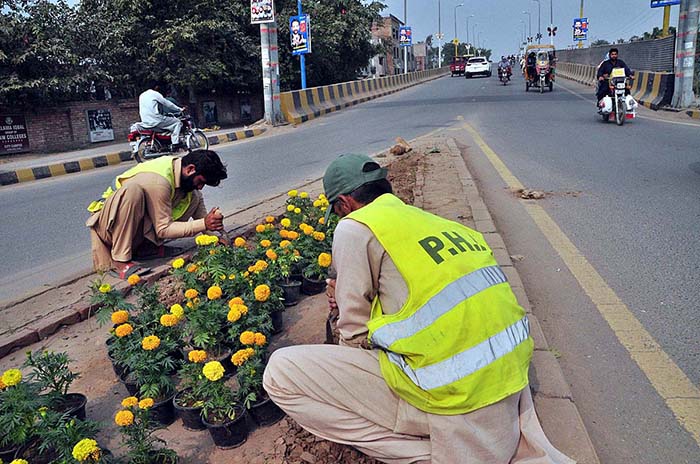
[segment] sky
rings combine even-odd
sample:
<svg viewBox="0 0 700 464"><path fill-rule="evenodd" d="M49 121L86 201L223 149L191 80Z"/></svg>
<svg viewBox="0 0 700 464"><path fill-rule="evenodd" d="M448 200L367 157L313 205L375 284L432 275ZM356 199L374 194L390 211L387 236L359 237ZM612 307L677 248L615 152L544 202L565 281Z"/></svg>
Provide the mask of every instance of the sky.
<svg viewBox="0 0 700 464"><path fill-rule="evenodd" d="M481 46L492 49L495 56L516 53L523 31L529 27L527 15L523 11L531 12L533 36L537 33L538 19L538 3L534 0L407 0L407 24L412 27L413 42L425 40L427 36L438 32L438 1L441 5L441 26L445 42L454 39L455 21L455 10L457 14L457 37L463 42L467 41L466 19L470 14L475 16L469 18L469 41L473 42L473 30L481 42ZM662 26L663 18L663 8L650 8L650 0L584 0L584 16L589 19L589 40L585 45L596 39L605 39L612 42L620 38L627 40L631 37ZM580 0L541 0L541 28L543 36L542 43L549 43L546 29L550 20L550 1L553 8L553 22L558 28L554 44L561 49L573 44L572 37L573 19L579 16ZM382 15L392 14L403 21L403 0L381 0L387 6ZM671 7L671 26L677 26L679 10L677 5ZM461 2L465 5L455 9Z"/></svg>

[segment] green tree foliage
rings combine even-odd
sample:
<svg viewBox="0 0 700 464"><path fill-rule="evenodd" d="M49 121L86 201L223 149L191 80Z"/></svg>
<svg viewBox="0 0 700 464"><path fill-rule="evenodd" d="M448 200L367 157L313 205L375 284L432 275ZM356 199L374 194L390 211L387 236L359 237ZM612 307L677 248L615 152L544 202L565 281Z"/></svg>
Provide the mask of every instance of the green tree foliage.
<svg viewBox="0 0 700 464"><path fill-rule="evenodd" d="M472 46L470 49L466 43L460 43L457 48L457 52L458 56L470 55L475 56L482 56L490 59L493 50L487 49L476 49ZM449 65L455 55L455 45L451 43L447 43L443 45L442 53L443 61L444 65Z"/></svg>
<svg viewBox="0 0 700 464"><path fill-rule="evenodd" d="M610 42L604 39L597 39L591 43L591 47L609 45L610 43Z"/></svg>

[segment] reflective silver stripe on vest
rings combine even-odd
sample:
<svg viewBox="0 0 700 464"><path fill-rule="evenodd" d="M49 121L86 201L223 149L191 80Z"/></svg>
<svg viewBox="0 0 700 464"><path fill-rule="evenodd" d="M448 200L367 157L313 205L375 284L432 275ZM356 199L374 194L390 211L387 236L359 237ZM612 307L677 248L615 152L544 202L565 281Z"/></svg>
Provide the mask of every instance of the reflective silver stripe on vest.
<svg viewBox="0 0 700 464"><path fill-rule="evenodd" d="M496 265L482 268L463 276L451 283L431 298L411 316L403 320L381 326L371 335L371 342L375 345L387 349L398 340L412 336L431 325L438 319L463 301L492 286L507 282L507 278L500 267Z"/></svg>
<svg viewBox="0 0 700 464"><path fill-rule="evenodd" d="M529 323L526 315L520 320L493 336L475 346L441 362L414 370L409 366L401 355L390 352L386 353L390 361L395 364L418 386L425 391L449 385L483 368L511 352L520 344L529 338Z"/></svg>

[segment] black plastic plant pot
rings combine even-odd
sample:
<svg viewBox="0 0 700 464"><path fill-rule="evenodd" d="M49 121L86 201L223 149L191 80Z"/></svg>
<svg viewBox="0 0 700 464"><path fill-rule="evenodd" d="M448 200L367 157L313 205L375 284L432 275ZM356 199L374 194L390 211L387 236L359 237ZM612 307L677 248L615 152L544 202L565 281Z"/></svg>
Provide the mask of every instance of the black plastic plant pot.
<svg viewBox="0 0 700 464"><path fill-rule="evenodd" d="M250 413L255 422L260 426L267 426L279 422L285 415L284 411L278 406L265 394L259 396L263 399L251 405Z"/></svg>
<svg viewBox="0 0 700 464"><path fill-rule="evenodd" d="M301 281L291 281L289 282L280 282L279 285L282 288L283 292L284 301L283 302L285 307L295 306L298 302L300 297L300 291L302 283Z"/></svg>
<svg viewBox="0 0 700 464"><path fill-rule="evenodd" d="M247 439L249 433L249 429L247 419L247 412L244 408L236 409L236 416L234 419L221 424L210 424L205 417L203 420L216 446L221 449L229 449L241 446Z"/></svg>
<svg viewBox="0 0 700 464"><path fill-rule="evenodd" d="M184 391L182 392L178 392L173 400L174 408L176 409L178 416L182 419L183 427L189 430L197 431L206 429L206 426L203 422L201 416L202 407L192 407L182 406L178 401L180 396Z"/></svg>
<svg viewBox="0 0 700 464"><path fill-rule="evenodd" d="M324 291L326 287L325 279L319 279L321 280L314 279L310 279L304 276L302 281L301 292L306 295L313 295L318 294Z"/></svg>
<svg viewBox="0 0 700 464"><path fill-rule="evenodd" d="M283 331L284 325L283 315L283 311L275 311L270 314L273 328L273 334L278 334Z"/></svg>
<svg viewBox="0 0 700 464"><path fill-rule="evenodd" d="M125 372L122 376L119 377L119 381L124 385L130 396L138 396L139 390L137 383L129 378L129 374Z"/></svg>
<svg viewBox="0 0 700 464"><path fill-rule="evenodd" d="M166 398L154 404L150 410L150 416L151 420L165 426L172 424L176 420L176 415L173 400L175 393L173 393Z"/></svg>
<svg viewBox="0 0 700 464"><path fill-rule="evenodd" d="M64 412L70 416L84 421L86 417L86 411L87 397L80 393L69 393L57 399L57 405L60 409L60 412Z"/></svg>

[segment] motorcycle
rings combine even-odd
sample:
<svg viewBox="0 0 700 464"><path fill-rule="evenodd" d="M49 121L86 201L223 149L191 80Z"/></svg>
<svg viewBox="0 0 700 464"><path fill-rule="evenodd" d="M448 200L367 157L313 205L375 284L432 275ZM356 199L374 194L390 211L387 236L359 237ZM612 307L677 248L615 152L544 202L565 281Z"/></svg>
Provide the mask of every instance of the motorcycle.
<svg viewBox="0 0 700 464"><path fill-rule="evenodd" d="M598 104L599 112L602 116L603 121L608 122L611 115L614 115L615 121L618 126L622 126L626 119L634 119L636 116L636 109L638 104L631 95L627 95L630 88L630 79L627 77L623 68L614 68L608 79L608 83L611 95L603 97Z"/></svg>
<svg viewBox="0 0 700 464"><path fill-rule="evenodd" d="M170 133L156 128L145 128L139 123L134 123L130 128L130 132L127 137L132 149L133 158L139 163L165 155L173 153L172 148L172 141ZM180 137L183 141L188 151L199 149L208 149L209 143L206 134L201 130L197 128L191 116L186 114L168 114L168 116L177 117L183 124Z"/></svg>
<svg viewBox="0 0 700 464"><path fill-rule="evenodd" d="M510 77L511 73L509 68L505 68L499 67L498 70L498 76L501 83L505 86L510 81Z"/></svg>

